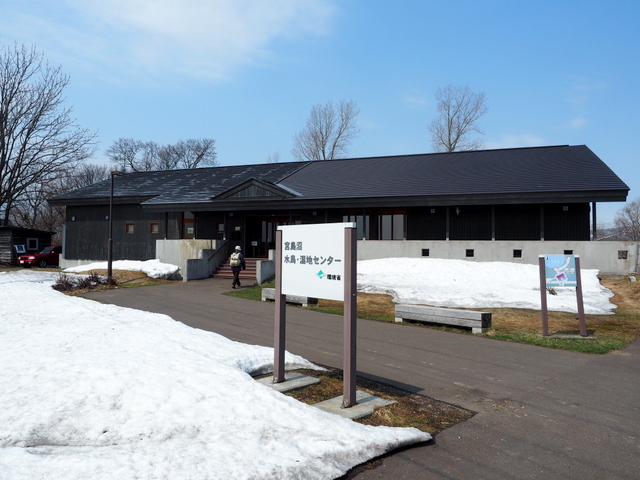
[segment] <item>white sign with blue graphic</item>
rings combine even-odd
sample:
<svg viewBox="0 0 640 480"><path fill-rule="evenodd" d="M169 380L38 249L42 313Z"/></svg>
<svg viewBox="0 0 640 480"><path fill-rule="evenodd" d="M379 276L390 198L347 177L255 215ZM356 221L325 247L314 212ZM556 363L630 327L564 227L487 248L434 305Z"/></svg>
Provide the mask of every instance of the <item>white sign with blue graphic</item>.
<svg viewBox="0 0 640 480"><path fill-rule="evenodd" d="M577 282L575 256L573 255L545 255L545 267L546 287L577 287Z"/></svg>
<svg viewBox="0 0 640 480"><path fill-rule="evenodd" d="M291 225L278 227L282 232L282 255L281 266L282 282L281 293L287 295L294 295L344 301L345 228L355 228L355 223L330 223L325 224Z"/></svg>

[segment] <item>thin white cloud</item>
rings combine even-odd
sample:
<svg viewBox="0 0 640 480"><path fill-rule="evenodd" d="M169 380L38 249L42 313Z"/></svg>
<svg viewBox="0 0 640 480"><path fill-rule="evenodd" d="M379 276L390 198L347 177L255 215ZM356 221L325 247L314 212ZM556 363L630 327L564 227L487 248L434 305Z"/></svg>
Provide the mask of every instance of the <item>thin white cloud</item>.
<svg viewBox="0 0 640 480"><path fill-rule="evenodd" d="M586 77L576 77L568 83L569 90L568 101L573 104L578 105L582 105L591 100L595 92L605 89L607 87L606 83L599 80Z"/></svg>
<svg viewBox="0 0 640 480"><path fill-rule="evenodd" d="M74 58L116 74L154 76L177 73L202 78L224 78L241 65L264 61L272 55L271 49L275 41L281 39L293 40L307 36L326 35L337 9L331 0L308 1L304 0L205 0L67 0L60 5L68 14L51 17L47 8L32 8L28 14L26 10L15 15L14 31L30 32L33 42L59 46L66 53L57 55Z"/></svg>
<svg viewBox="0 0 640 480"><path fill-rule="evenodd" d="M426 99L419 95L413 95L409 94L404 97L404 103L409 109L413 109L425 107L428 103Z"/></svg>
<svg viewBox="0 0 640 480"><path fill-rule="evenodd" d="M583 117L585 116L576 116L570 120L568 126L573 129L581 129L585 126L586 126L587 122L586 118Z"/></svg>

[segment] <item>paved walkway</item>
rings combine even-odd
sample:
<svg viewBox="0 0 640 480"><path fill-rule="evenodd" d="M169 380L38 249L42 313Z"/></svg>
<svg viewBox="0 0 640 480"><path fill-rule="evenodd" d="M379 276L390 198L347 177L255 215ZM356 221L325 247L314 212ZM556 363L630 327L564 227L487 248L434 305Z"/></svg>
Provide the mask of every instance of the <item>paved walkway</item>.
<svg viewBox="0 0 640 480"><path fill-rule="evenodd" d="M623 351L603 356L589 355L517 344L405 325L358 320L358 373L479 412L473 418L438 434L435 442L400 451L386 457L381 465L357 475L356 479L578 479L640 479L640 341ZM252 344L273 345L274 305L219 295L231 288L228 281L210 279L185 283L91 293L86 296L104 302L166 314L191 326L216 332L234 340ZM342 368L342 317L287 307L287 350L319 363Z"/></svg>

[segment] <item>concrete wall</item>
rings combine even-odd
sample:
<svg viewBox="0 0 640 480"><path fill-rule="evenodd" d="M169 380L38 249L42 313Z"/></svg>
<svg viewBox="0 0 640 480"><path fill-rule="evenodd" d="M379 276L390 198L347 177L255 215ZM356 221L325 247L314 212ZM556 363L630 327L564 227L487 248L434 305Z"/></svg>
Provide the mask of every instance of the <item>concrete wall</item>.
<svg viewBox="0 0 640 480"><path fill-rule="evenodd" d="M275 277L275 262L272 260L258 260L256 263L256 280L259 285Z"/></svg>
<svg viewBox="0 0 640 480"><path fill-rule="evenodd" d="M359 240L358 245L358 260L401 257L415 258L423 257L423 249L428 249L430 258L459 259L480 262L498 261L531 264L538 264L539 255L550 254L563 254L565 250L572 250L574 255L580 255L581 267L585 269L597 269L604 274L619 274L638 273L638 255L640 243L611 241L413 241L409 240L383 241ZM521 250L522 258L514 258L514 250ZM474 257L467 257L467 250L473 250Z"/></svg>
<svg viewBox="0 0 640 480"><path fill-rule="evenodd" d="M201 251L205 249L212 250L216 250L216 240L186 239L178 239L176 240L156 240L156 258L165 263L175 265L182 267L186 259L201 259Z"/></svg>

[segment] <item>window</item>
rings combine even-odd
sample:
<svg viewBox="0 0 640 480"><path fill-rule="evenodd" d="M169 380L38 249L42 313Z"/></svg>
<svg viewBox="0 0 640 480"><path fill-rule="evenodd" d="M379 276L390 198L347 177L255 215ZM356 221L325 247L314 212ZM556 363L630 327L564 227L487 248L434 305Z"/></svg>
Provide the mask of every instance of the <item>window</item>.
<svg viewBox="0 0 640 480"><path fill-rule="evenodd" d="M357 239L360 240L367 239L369 230L369 215L343 215L343 222L356 222Z"/></svg>
<svg viewBox="0 0 640 480"><path fill-rule="evenodd" d="M466 249L466 257L469 258L473 258L474 256L474 249Z"/></svg>
<svg viewBox="0 0 640 480"><path fill-rule="evenodd" d="M225 229L225 224L222 222L218 222L217 225L217 233L224 233Z"/></svg>
<svg viewBox="0 0 640 480"><path fill-rule="evenodd" d="M564 250L564 253L562 254L567 255L573 255L573 250Z"/></svg>
<svg viewBox="0 0 640 480"><path fill-rule="evenodd" d="M159 234L160 228L160 224L156 222L152 222L150 225L150 233L155 234Z"/></svg>
<svg viewBox="0 0 640 480"><path fill-rule="evenodd" d="M134 224L132 223L127 223L126 222L125 227L126 234L134 234Z"/></svg>
<svg viewBox="0 0 640 480"><path fill-rule="evenodd" d="M628 251L626 250L621 250L619 251L618 252L618 259L624 260L628 259Z"/></svg>
<svg viewBox="0 0 640 480"><path fill-rule="evenodd" d="M28 251L32 251L40 249L39 248L39 242L38 238L27 238L27 244L26 248Z"/></svg>
<svg viewBox="0 0 640 480"><path fill-rule="evenodd" d="M522 258L522 250L520 249L514 249L513 252L513 258Z"/></svg>
<svg viewBox="0 0 640 480"><path fill-rule="evenodd" d="M424 257L428 257L430 254L430 250L428 249L422 249L422 256Z"/></svg>
<svg viewBox="0 0 640 480"><path fill-rule="evenodd" d="M404 214L383 214L379 216L379 224L380 240L400 240L404 239Z"/></svg>

